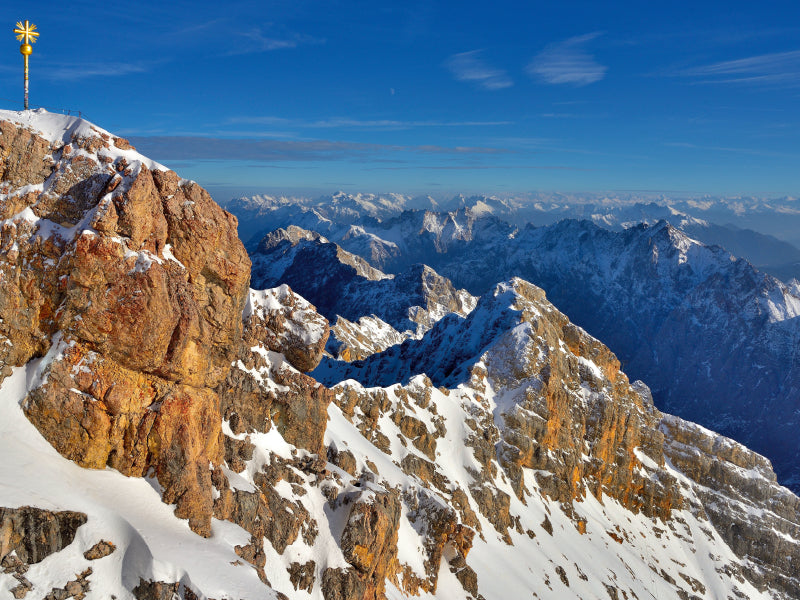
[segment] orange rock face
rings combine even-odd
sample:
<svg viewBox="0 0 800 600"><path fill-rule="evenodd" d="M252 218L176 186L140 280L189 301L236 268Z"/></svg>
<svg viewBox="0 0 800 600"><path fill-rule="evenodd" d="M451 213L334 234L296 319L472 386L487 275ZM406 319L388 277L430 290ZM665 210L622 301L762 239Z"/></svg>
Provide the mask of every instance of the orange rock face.
<svg viewBox="0 0 800 600"><path fill-rule="evenodd" d="M661 415L652 404L648 392L631 385L620 370L620 363L610 350L576 326L548 303L542 290L521 280L514 280L522 320L531 324L530 339L540 341L525 345L524 355L509 356L517 350L511 337L508 348L501 344L488 362L488 375L502 386L507 382L533 381L518 392L515 409L504 414L502 463L512 477L517 495L524 498L520 467L536 469L538 482L550 497L565 503L581 498L588 492L600 499L604 495L612 496L632 511L667 519L673 508L680 508L681 500L675 481L656 481L643 471L643 463L634 451L638 448L656 465L663 465L663 435L657 430Z"/></svg>
<svg viewBox="0 0 800 600"><path fill-rule="evenodd" d="M52 349L59 352L46 372L47 381L33 390L26 400L26 415L61 454L87 468L103 468L108 465L129 476L143 477L152 472L164 489L164 502L177 504L176 516L189 519L190 527L204 535L210 535L210 515L212 508L210 464L219 465L222 459L219 401L213 390L192 387L167 381L155 376L127 369L112 359L87 349L85 344L64 341Z"/></svg>
<svg viewBox="0 0 800 600"><path fill-rule="evenodd" d="M342 535L341 544L345 560L354 567L356 575L364 586L364 592L359 596L364 600L375 600L384 598L385 578L394 576L397 569L397 551L398 523L400 518L401 506L397 496L390 493L376 493L368 492L355 500Z"/></svg>
<svg viewBox="0 0 800 600"><path fill-rule="evenodd" d="M226 378L242 334L242 313L248 290L250 262L236 232L236 219L220 208L202 188L154 165L133 151L128 144L97 130L52 143L19 125L0 123L1 216L7 219L0 234L0 341L0 366L6 376L9 368L46 354L40 383L24 402L27 416L62 454L88 468L113 467L128 475L154 474L164 490L164 501L177 504L176 513L200 534L210 535L211 471L223 458L219 398L214 388ZM52 347L54 333L60 332L58 347Z"/></svg>

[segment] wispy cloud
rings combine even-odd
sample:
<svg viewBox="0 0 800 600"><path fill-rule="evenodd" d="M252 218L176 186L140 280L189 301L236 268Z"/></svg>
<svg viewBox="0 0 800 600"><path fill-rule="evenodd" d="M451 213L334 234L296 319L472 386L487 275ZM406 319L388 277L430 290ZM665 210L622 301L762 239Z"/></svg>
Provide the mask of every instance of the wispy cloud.
<svg viewBox="0 0 800 600"><path fill-rule="evenodd" d="M693 150L712 151L716 151L742 154L756 156L798 159L800 155L750 148L719 146L699 145L687 142L665 142L664 145L669 147L689 149Z"/></svg>
<svg viewBox="0 0 800 600"><path fill-rule="evenodd" d="M598 63L584 48L587 43L598 37L599 33L595 32L581 36L577 36L548 46L533 59L527 67L527 74L548 84L567 84L580 87L602 80L605 76L607 67Z"/></svg>
<svg viewBox="0 0 800 600"><path fill-rule="evenodd" d="M447 147L435 145L421 145L419 146L409 147L408 149L418 152L448 154L503 154L511 151L502 148L484 147L467 147L461 146L451 147Z"/></svg>
<svg viewBox="0 0 800 600"><path fill-rule="evenodd" d="M372 167L368 170L453 170L457 171L464 170L521 170L576 171L595 171L595 169L558 165L508 165L501 164L497 165L429 165L398 167Z"/></svg>
<svg viewBox="0 0 800 600"><path fill-rule="evenodd" d="M488 90L497 90L511 87L514 83L504 70L491 67L481 56L481 49L452 55L445 61L445 65L457 80L469 82Z"/></svg>
<svg viewBox="0 0 800 600"><path fill-rule="evenodd" d="M280 36L275 36L265 33L263 29L258 27L248 29L239 32L240 44L227 52L229 56L258 53L284 49L295 48L301 45L305 45L324 44L326 40L308 35L296 33L292 33Z"/></svg>
<svg viewBox="0 0 800 600"><path fill-rule="evenodd" d="M379 151L380 145L322 140L310 141L297 141L254 139L239 139L186 136L143 136L130 138L132 142L141 151L160 160L234 160L265 161L324 161L339 158L356 156L365 153Z"/></svg>
<svg viewBox="0 0 800 600"><path fill-rule="evenodd" d="M800 85L800 50L784 52L764 54L733 60L726 61L685 69L672 73L674 75L694 78L698 83L711 84L744 84L795 87Z"/></svg>
<svg viewBox="0 0 800 600"><path fill-rule="evenodd" d="M152 66L139 63L110 62L110 63L66 64L53 64L42 69L44 77L52 80L61 81L74 81L94 77L104 77L125 76L149 71Z"/></svg>
<svg viewBox="0 0 800 600"><path fill-rule="evenodd" d="M188 24L175 30L172 30L169 38L173 38L187 36L195 36L199 33L205 32L219 27L223 24L230 21L230 17L218 17L207 20Z"/></svg>
<svg viewBox="0 0 800 600"><path fill-rule="evenodd" d="M512 124L508 121L407 121L387 119L385 120L363 120L348 118L334 118L308 122L303 126L314 128L411 128L438 127L456 127L479 126L495 126Z"/></svg>
<svg viewBox="0 0 800 600"><path fill-rule="evenodd" d="M548 112L546 113L541 113L539 116L543 118L556 119L587 119L606 118L606 115L597 115L576 113L558 112Z"/></svg>

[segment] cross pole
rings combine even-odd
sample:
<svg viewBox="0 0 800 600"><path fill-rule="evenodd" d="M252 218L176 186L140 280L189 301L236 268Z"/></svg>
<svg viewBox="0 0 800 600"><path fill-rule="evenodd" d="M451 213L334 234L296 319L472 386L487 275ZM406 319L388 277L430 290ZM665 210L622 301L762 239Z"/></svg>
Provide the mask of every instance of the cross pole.
<svg viewBox="0 0 800 600"><path fill-rule="evenodd" d="M24 109L28 111L29 105L29 57L33 52L32 44L36 42L39 34L36 30L36 26L25 19L24 23L21 21L17 22L14 32L17 36L17 40L22 42L20 48L20 52L23 56L24 60Z"/></svg>

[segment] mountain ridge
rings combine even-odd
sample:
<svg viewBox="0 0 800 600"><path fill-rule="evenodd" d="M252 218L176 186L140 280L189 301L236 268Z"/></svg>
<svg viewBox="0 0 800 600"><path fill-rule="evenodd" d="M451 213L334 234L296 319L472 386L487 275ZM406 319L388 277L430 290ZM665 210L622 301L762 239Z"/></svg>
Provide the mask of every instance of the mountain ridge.
<svg viewBox="0 0 800 600"><path fill-rule="evenodd" d="M579 598L660 595L767 598L797 596L798 582L793 566L800 558L800 499L776 483L769 462L738 444L656 410L645 385L630 383L611 351L568 320L537 287L517 278L502 286L495 306L487 299L467 317L445 316L422 335L422 346L436 335L441 348L461 351L430 357L448 387L438 387L424 374L411 375L405 383L369 388L349 379L329 389L305 373L322 361L330 322L288 285L254 291L249 285L250 266L233 217L219 208L201 187L130 153L125 142L83 121L37 112L36 128L14 113L0 113L3 185L0 307L3 362L0 386L0 528L1 590L17 597L115 597L125 600L295 597L319 600L384 600L412 596L474 600L525 596ZM338 262L336 246L300 236L299 242L317 242ZM496 343L485 349L480 339L489 329ZM361 278L368 286L395 280ZM451 325L452 340L437 333Z"/></svg>
<svg viewBox="0 0 800 600"><path fill-rule="evenodd" d="M791 316L797 314L798 298L792 287L762 273L718 247L706 247L663 220L655 225L637 225L616 233L587 221L565 220L550 226L518 229L492 216L486 217L461 211L451 213L405 212L382 223L361 226L370 245L356 244L352 236L339 242L385 271L394 272L422 259L457 286L479 295L503 278L520 276L543 287L556 304L581 326L613 347L634 377L648 381L661 408L720 430L772 457L781 478L792 486L798 485L800 448L792 433L799 399L794 364L800 332ZM767 399L768 409L753 401L748 389ZM391 246L393 252L375 251L376 238ZM714 408L703 409L707 398L715 399Z"/></svg>

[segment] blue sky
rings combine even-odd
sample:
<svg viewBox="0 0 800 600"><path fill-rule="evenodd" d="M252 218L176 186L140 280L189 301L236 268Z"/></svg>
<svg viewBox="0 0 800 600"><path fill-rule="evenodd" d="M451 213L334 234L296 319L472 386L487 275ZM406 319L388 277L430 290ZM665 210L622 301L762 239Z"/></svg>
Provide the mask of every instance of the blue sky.
<svg viewBox="0 0 800 600"><path fill-rule="evenodd" d="M78 110L98 125L132 139L138 149L220 194L256 192L332 192L336 190L443 194L554 191L658 191L670 194L800 195L800 10L799 2L530 2L340 1L100 3L79 1L30 3L8 16L5 50L0 56L0 107L20 108L22 59L12 32L16 19L31 19L42 33L31 58L31 104Z"/></svg>

